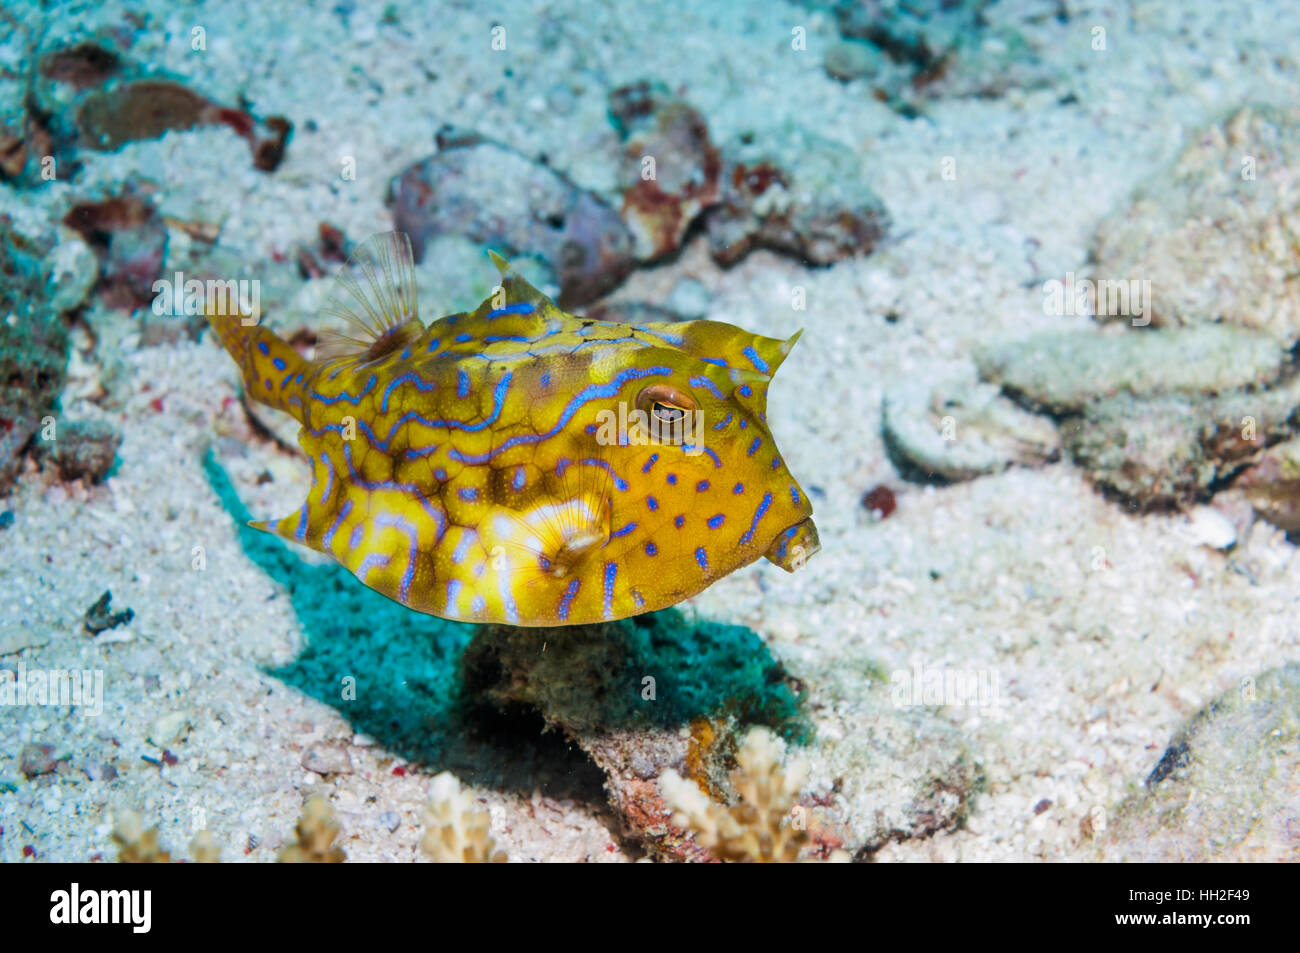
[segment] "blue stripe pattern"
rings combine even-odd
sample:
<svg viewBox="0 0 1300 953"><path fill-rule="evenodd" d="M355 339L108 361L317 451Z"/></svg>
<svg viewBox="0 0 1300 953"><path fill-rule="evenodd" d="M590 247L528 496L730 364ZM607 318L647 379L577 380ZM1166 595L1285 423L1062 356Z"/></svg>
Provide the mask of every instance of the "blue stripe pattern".
<svg viewBox="0 0 1300 953"><path fill-rule="evenodd" d="M527 302L520 302L504 306L504 307L490 311L486 316L487 319L494 319L506 315L531 314L535 309L535 305Z"/></svg>
<svg viewBox="0 0 1300 953"><path fill-rule="evenodd" d="M557 607L557 614L561 620L567 620L569 613L572 601L577 594L581 586L581 580L574 578L569 584Z"/></svg>
<svg viewBox="0 0 1300 953"><path fill-rule="evenodd" d="M760 521L765 514L771 503L772 499L772 495L769 491L764 496L756 511L750 528L742 536L740 540L741 545L747 545L752 539L758 525Z"/></svg>
<svg viewBox="0 0 1300 953"><path fill-rule="evenodd" d="M618 563L612 562L605 562L603 586L603 614L606 619L611 618L613 614L613 601L616 579L618 571Z"/></svg>

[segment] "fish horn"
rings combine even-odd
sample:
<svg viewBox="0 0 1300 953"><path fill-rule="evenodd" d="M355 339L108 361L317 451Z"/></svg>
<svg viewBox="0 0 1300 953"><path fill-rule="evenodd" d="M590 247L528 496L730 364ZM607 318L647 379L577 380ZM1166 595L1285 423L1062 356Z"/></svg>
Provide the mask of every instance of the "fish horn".
<svg viewBox="0 0 1300 953"><path fill-rule="evenodd" d="M251 321L239 313L227 314L210 311L207 315L209 323L224 347L239 367L248 396L268 406L288 413L301 421L305 406L300 395L306 378L314 371L314 365L303 359L293 347L270 330Z"/></svg>

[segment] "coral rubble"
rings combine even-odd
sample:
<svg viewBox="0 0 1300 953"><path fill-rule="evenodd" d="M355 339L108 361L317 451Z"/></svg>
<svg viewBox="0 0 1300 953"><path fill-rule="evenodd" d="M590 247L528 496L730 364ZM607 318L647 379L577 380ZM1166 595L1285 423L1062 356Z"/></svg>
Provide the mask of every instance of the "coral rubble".
<svg viewBox="0 0 1300 953"><path fill-rule="evenodd" d="M1288 345L1300 338L1300 284L1295 279L1296 248L1300 237L1300 109L1253 105L1237 110L1225 120L1192 133L1178 158L1137 187L1130 203L1107 218L1098 228L1093 254L1099 280L1147 280L1151 289L1151 319L1155 326L1199 325L1218 321L1267 332Z"/></svg>
<svg viewBox="0 0 1300 953"><path fill-rule="evenodd" d="M973 373L934 376L921 372L902 379L888 389L882 401L882 431L887 449L900 471L926 481L958 481L1001 471L1012 464L1039 465L1057 459L1061 442L1051 421L1023 410L1001 395L997 387L975 381Z"/></svg>
<svg viewBox="0 0 1300 953"><path fill-rule="evenodd" d="M439 152L404 169L391 184L390 200L397 229L409 234L417 262L423 258L426 243L442 234L461 234L505 254L537 256L549 267L560 288L558 303L567 309L592 301L618 285L633 268L632 238L614 210L593 193L579 187L563 175L511 149L474 134L445 129L438 136Z"/></svg>
<svg viewBox="0 0 1300 953"><path fill-rule="evenodd" d="M1292 663L1255 675L1241 677L1237 684L1198 711L1176 734L1153 764L1143 789L1125 801L1102 831L1091 825L1099 859L1110 860L1193 863L1211 861L1279 862L1300 860L1293 824L1300 809L1300 745L1300 665Z"/></svg>
<svg viewBox="0 0 1300 953"><path fill-rule="evenodd" d="M49 160L53 159L58 178L67 178L79 168L78 150L116 151L128 142L157 138L170 130L185 130L202 125L227 125L249 142L255 168L270 172L280 164L291 132L291 124L281 116L261 118L241 108L222 105L191 89L183 79L166 74L119 51L111 39L66 37L35 51L23 101L24 116L7 122L0 132L0 174L21 185L37 185L52 178Z"/></svg>
<svg viewBox="0 0 1300 953"><path fill-rule="evenodd" d="M695 108L672 94L663 83L642 81L615 90L610 94L610 114L625 143L621 170L623 202L620 214L632 235L638 260L650 261L675 251L698 213L717 202L722 164L718 150L710 141L706 121Z"/></svg>

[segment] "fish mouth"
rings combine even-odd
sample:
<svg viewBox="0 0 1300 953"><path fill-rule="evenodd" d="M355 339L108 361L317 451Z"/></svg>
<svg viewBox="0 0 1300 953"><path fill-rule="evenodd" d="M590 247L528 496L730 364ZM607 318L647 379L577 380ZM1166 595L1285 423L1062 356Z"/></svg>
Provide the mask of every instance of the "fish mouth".
<svg viewBox="0 0 1300 953"><path fill-rule="evenodd" d="M821 547L817 530L811 516L788 528L778 535L764 555L770 562L791 573L802 567Z"/></svg>

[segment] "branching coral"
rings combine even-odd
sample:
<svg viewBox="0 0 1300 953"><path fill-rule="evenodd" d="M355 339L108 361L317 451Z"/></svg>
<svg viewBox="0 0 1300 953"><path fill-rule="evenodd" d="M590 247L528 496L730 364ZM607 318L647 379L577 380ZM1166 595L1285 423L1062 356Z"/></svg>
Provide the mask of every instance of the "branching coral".
<svg viewBox="0 0 1300 953"><path fill-rule="evenodd" d="M220 863L220 848L216 843L210 830L202 829L196 833L189 846L192 858L197 863Z"/></svg>
<svg viewBox="0 0 1300 953"><path fill-rule="evenodd" d="M307 801L296 827L298 842L282 849L276 859L281 862L341 862L347 860L344 850L331 844L339 833L340 827L330 806L320 797L313 797ZM160 848L158 828L143 830L140 815L133 811L121 811L111 838L120 846L118 861L122 863L171 863L170 853ZM195 863L219 863L221 851L210 830L202 829L195 834L189 845L191 857Z"/></svg>
<svg viewBox="0 0 1300 953"><path fill-rule="evenodd" d="M314 796L305 803L302 814L296 826L297 843L287 846L279 853L278 861L288 863L338 863L346 861L346 855L342 848L333 844L341 829L332 809L322 797Z"/></svg>
<svg viewBox="0 0 1300 953"><path fill-rule="evenodd" d="M134 811L124 810L118 814L118 820L111 837L119 846L118 863L171 863L170 853L160 848L158 827L143 830L140 815ZM205 829L199 831L190 843L190 853L196 863L218 863L220 858L220 849L214 842L211 832Z"/></svg>
<svg viewBox="0 0 1300 953"><path fill-rule="evenodd" d="M805 827L795 822L793 809L807 773L807 764L798 758L783 767L784 743L768 729L755 726L746 735L737 753L738 768L730 777L738 801L732 806L722 806L711 800L694 782L682 778L672 769L658 779L665 801L674 809L673 824L695 834L696 841L721 860L736 862L795 862L808 837ZM848 859L839 851L832 860Z"/></svg>
<svg viewBox="0 0 1300 953"><path fill-rule="evenodd" d="M495 842L491 835L488 813L478 808L472 796L462 790L459 780L449 772L443 772L434 778L425 814L427 830L420 843L421 849L435 861L445 863L501 863L507 860L505 853L496 849Z"/></svg>
<svg viewBox="0 0 1300 953"><path fill-rule="evenodd" d="M161 849L157 826L143 831L141 816L136 812L124 810L119 815L111 837L120 847L117 860L122 863L170 863L170 853Z"/></svg>

